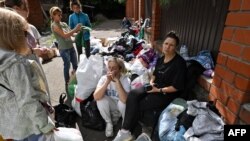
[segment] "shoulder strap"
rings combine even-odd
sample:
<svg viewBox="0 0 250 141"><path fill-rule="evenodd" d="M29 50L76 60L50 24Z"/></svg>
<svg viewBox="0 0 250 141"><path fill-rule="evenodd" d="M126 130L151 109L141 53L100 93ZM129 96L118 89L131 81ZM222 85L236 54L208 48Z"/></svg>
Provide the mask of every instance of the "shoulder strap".
<svg viewBox="0 0 250 141"><path fill-rule="evenodd" d="M66 97L66 93L61 93L59 100L60 105L61 104L64 104L64 101Z"/></svg>

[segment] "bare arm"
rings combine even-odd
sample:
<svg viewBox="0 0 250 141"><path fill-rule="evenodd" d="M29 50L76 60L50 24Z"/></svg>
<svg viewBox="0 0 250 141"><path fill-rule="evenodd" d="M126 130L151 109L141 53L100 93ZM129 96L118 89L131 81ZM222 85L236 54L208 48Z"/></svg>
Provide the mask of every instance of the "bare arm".
<svg viewBox="0 0 250 141"><path fill-rule="evenodd" d="M127 93L124 89L119 79L115 79L115 84L117 91L117 92L119 96L120 101L124 103L125 105L127 98Z"/></svg>
<svg viewBox="0 0 250 141"><path fill-rule="evenodd" d="M164 93L172 93L178 91L175 87L171 86L160 88L156 88L158 87L153 86L152 90L148 91L148 93L162 92L161 91Z"/></svg>
<svg viewBox="0 0 250 141"><path fill-rule="evenodd" d="M158 88L154 86L154 84L155 76L153 75L151 76L150 85L152 85L153 89L152 87L152 90L148 91L148 93L161 92L161 90L159 89L162 89L162 92L165 93L172 93L178 91L175 87L171 86L161 88Z"/></svg>
<svg viewBox="0 0 250 141"><path fill-rule="evenodd" d="M105 84L104 82L102 86L97 88L94 93L93 96L94 94L94 98L96 101L102 99L105 94L106 90L108 86L111 81L112 80L108 79L105 81Z"/></svg>
<svg viewBox="0 0 250 141"><path fill-rule="evenodd" d="M154 75L151 76L150 85L154 86L152 85L154 85L155 77Z"/></svg>
<svg viewBox="0 0 250 141"><path fill-rule="evenodd" d="M73 34L77 32L81 29L81 25L79 23L74 29L68 32L67 33L62 30L62 28L58 27L60 26L55 25L52 27L54 31L55 32L59 35L63 37L64 38L71 38L69 37L73 36Z"/></svg>

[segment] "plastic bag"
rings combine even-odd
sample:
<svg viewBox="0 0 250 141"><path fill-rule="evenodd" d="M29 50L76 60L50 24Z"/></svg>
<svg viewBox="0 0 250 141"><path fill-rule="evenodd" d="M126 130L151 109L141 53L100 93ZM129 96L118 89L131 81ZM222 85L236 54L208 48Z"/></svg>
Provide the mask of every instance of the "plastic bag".
<svg viewBox="0 0 250 141"><path fill-rule="evenodd" d="M131 83L131 89L134 89L139 88L143 86L148 83L149 83L149 76L148 72L144 72L143 74L135 78Z"/></svg>
<svg viewBox="0 0 250 141"><path fill-rule="evenodd" d="M39 139L39 141L84 141L80 132L80 131L74 128L70 128L60 127L57 129L60 131L55 131L49 134L45 134L42 138Z"/></svg>
<svg viewBox="0 0 250 141"><path fill-rule="evenodd" d="M60 130L58 131L54 131L54 137L55 141L83 141L82 135L81 134L79 130L72 128L67 128L62 127L58 128Z"/></svg>
<svg viewBox="0 0 250 141"><path fill-rule="evenodd" d="M101 131L105 129L105 122L101 115L100 114L100 113L97 107L96 102L97 101L90 101L85 104L81 103L80 109L81 107L81 113L82 117L81 118L82 122L82 126L92 129Z"/></svg>
<svg viewBox="0 0 250 141"><path fill-rule="evenodd" d="M76 112L81 116L80 109L80 102L88 98L95 89L97 85L99 80L103 74L104 70L104 58L99 55L92 55L87 59L85 55L82 54L78 68L76 72L77 86L75 89L76 91L74 100L72 101L72 105Z"/></svg>
<svg viewBox="0 0 250 141"><path fill-rule="evenodd" d="M147 68L144 67L140 61L140 59L136 59L134 63L130 66L131 73L134 74L141 75L147 71Z"/></svg>
<svg viewBox="0 0 250 141"><path fill-rule="evenodd" d="M169 139L173 139L176 132L175 131L175 125L177 121L177 117L180 113L184 111L186 107L186 102L185 100L180 98L177 98L169 104L162 112L159 118L158 123L158 133L160 141L165 141Z"/></svg>
<svg viewBox="0 0 250 141"><path fill-rule="evenodd" d="M65 104L64 105L64 101L66 97L66 93L62 93L60 96L59 100L59 104L55 106L54 107L55 111L55 115L56 127L75 127L76 121L76 116L77 116L74 110L70 107Z"/></svg>

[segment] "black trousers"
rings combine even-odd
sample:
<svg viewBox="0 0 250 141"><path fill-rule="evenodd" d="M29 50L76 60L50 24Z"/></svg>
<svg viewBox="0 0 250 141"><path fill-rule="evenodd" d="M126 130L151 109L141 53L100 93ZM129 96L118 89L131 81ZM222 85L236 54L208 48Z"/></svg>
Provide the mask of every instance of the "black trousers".
<svg viewBox="0 0 250 141"><path fill-rule="evenodd" d="M165 94L159 93L138 93L138 91L132 90L128 95L126 106L125 116L122 127L123 129L128 130L132 132L138 123L139 119L141 118L140 116L142 112L151 111L156 110L160 112L176 98L179 96L174 93L170 94L170 93L163 95Z"/></svg>
<svg viewBox="0 0 250 141"><path fill-rule="evenodd" d="M90 54L90 40L86 40L85 42L84 40L85 49L85 53L87 58L89 58ZM82 55L82 46L77 46L78 57L78 59L81 53Z"/></svg>

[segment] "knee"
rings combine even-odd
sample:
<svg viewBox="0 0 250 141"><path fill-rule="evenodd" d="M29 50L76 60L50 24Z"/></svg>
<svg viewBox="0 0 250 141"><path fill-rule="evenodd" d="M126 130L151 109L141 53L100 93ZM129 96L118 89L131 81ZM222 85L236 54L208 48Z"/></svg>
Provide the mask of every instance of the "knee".
<svg viewBox="0 0 250 141"><path fill-rule="evenodd" d="M122 103L124 102L118 101L118 107L119 111L122 115L123 120L125 116L126 104Z"/></svg>
<svg viewBox="0 0 250 141"><path fill-rule="evenodd" d="M98 110L99 109L101 109L108 106L109 102L105 97L101 99L96 101L97 103Z"/></svg>
<svg viewBox="0 0 250 141"><path fill-rule="evenodd" d="M122 103L124 102L118 101L118 107L120 111L124 111L125 113L126 105L127 104Z"/></svg>

